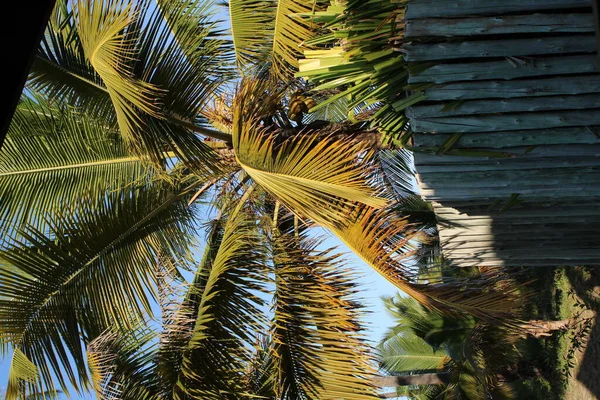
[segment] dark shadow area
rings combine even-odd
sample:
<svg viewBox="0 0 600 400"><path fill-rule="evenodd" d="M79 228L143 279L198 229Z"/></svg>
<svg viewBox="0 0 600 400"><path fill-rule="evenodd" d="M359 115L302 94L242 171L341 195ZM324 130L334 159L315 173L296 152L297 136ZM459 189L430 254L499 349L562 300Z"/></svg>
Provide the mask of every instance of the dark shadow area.
<svg viewBox="0 0 600 400"><path fill-rule="evenodd" d="M596 398L600 398L600 323L596 316L593 327L588 337L582 339L586 341L586 347L584 352L579 361L579 371L575 377L578 381L584 385ZM587 307L597 313L600 311L600 268L588 268L589 276L583 274L577 269L569 269L567 275L576 294L584 302Z"/></svg>

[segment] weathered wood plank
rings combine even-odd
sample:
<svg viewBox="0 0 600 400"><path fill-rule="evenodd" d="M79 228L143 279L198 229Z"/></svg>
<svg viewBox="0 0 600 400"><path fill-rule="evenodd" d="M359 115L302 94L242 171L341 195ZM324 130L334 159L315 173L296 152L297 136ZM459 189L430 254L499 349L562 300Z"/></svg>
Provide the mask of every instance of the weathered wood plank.
<svg viewBox="0 0 600 400"><path fill-rule="evenodd" d="M486 260L490 258L495 259L501 259L506 262L513 259L525 260L538 259L542 257L547 260L552 260L571 259L583 257L587 258L591 258L598 254L598 248L589 249L570 249L567 253L558 248L555 253L547 249L525 252L519 249L515 251L509 250L496 251L496 250L474 252L468 251L461 251L453 250L443 253L448 255L451 259L454 258L451 254L466 256L478 259L485 263Z"/></svg>
<svg viewBox="0 0 600 400"><path fill-rule="evenodd" d="M443 37L528 33L580 33L595 32L592 14L537 14L499 16L480 18L459 18L437 19L433 23L431 19L409 20L405 21L405 37L441 36Z"/></svg>
<svg viewBox="0 0 600 400"><path fill-rule="evenodd" d="M500 237L487 239L476 238L468 241L464 240L449 241L441 242L445 250L467 250L490 249L496 248L499 249L509 248L516 249L542 249L551 246L555 253L557 249L584 248L597 248L600 252L600 241L596 238L591 238L585 239L580 237L564 236L559 238L549 239L547 238L541 241L537 238L523 236Z"/></svg>
<svg viewBox="0 0 600 400"><path fill-rule="evenodd" d="M551 237L555 238L568 235L579 234L587 236L592 232L597 232L597 228L591 225L583 226L576 225L568 224L556 224L552 225L553 229L551 230L546 226L505 226L501 229L493 229L492 225L484 226L478 226L466 228L459 227L450 229L444 228L440 229L440 239L443 241L454 240L465 237L471 240L477 240L477 237L495 239L502 237L508 238L512 235L521 235L530 233L533 229L537 230L539 235L544 238Z"/></svg>
<svg viewBox="0 0 600 400"><path fill-rule="evenodd" d="M591 197L584 200L572 198L548 199L536 202L529 202L525 201L514 205L511 209L506 211L504 214L531 210L564 208L569 209L575 209L579 208L592 210L596 210L600 205L600 197ZM491 202L483 200L473 200L471 201L447 202L442 203L436 202L432 202L434 209L446 209L465 210L465 212L470 212L479 213L483 210L488 210Z"/></svg>
<svg viewBox="0 0 600 400"><path fill-rule="evenodd" d="M518 194L518 188L539 185L548 185L566 183L591 183L600 181L600 167L585 167L587 168L563 169L543 169L496 171L485 171L465 172L459 173L441 171L437 173L430 173L425 176L421 175L420 180L420 188L429 188L462 187L466 188L508 186L513 187Z"/></svg>
<svg viewBox="0 0 600 400"><path fill-rule="evenodd" d="M542 130L512 131L496 133L471 133L463 135L454 145L455 148L487 148L496 149L520 146L554 145L565 144L600 144L600 136L585 128L574 128L569 130L565 129L566 132L557 132L554 130ZM417 134L413 136L415 147L441 147L446 141L452 137L452 134L440 134Z"/></svg>
<svg viewBox="0 0 600 400"><path fill-rule="evenodd" d="M405 54L406 60L410 62L459 59L468 58L485 58L513 56L511 57L539 55L583 53L594 53L596 49L596 40L594 35L530 38L468 41L435 43L431 44L414 43L405 45L402 50Z"/></svg>
<svg viewBox="0 0 600 400"><path fill-rule="evenodd" d="M554 145L530 147L519 147L511 148L511 152L514 156L513 160L522 159L537 159L526 161L538 163L538 158L552 158L556 157L560 158L571 157L575 159L580 158L594 157L600 159L600 146L593 144L587 145L568 145L562 146ZM420 172L420 165L429 164L438 165L471 163L484 162L509 161L512 159L498 159L487 157L478 157L447 155L440 155L418 152L414 153L415 162L418 168L418 172ZM552 160L541 160L544 161L554 161Z"/></svg>
<svg viewBox="0 0 600 400"><path fill-rule="evenodd" d="M490 114L521 112L533 112L555 110L578 110L600 108L600 93L595 94L589 94L565 96L554 96L530 98L493 99L489 100L473 100L460 102L440 103L428 105L422 105L418 104L405 110L408 118L420 118L443 117L463 115Z"/></svg>
<svg viewBox="0 0 600 400"><path fill-rule="evenodd" d="M477 226L486 226L490 225L497 227L505 225L516 226L520 225L527 226L537 225L546 227L549 224L556 224L560 223L577 225L581 227L587 226L590 227L592 222L600 223L600 219L596 215L594 219L593 217L588 215L584 215L580 216L554 216L550 218L547 216L522 218L504 219L497 219L483 216L479 216L479 218L471 217L450 219L450 222L464 228L467 228ZM598 235L598 242L600 245L600 235Z"/></svg>
<svg viewBox="0 0 600 400"><path fill-rule="evenodd" d="M497 115L463 116L439 118L411 119L411 129L415 132L450 133L459 132L486 132L535 129L544 129L577 126L600 125L600 108L580 111L564 111L529 113L518 113Z"/></svg>
<svg viewBox="0 0 600 400"><path fill-rule="evenodd" d="M521 187L517 188L509 186L501 187L461 188L440 188L430 189L420 188L420 193L422 197L428 200L435 200L446 201L461 200L481 198L498 198L505 199L515 193L519 193L523 199L542 199L550 197L560 198L562 196L581 197L596 196L600 195L600 185L594 185L597 187L583 187L579 184L565 184L560 187Z"/></svg>
<svg viewBox="0 0 600 400"><path fill-rule="evenodd" d="M577 166L582 167L596 166L600 165L600 157L592 155L577 157L572 155L563 157L549 158L521 159L520 158L502 159L489 159L477 161L456 163L433 163L429 164L417 163L419 175L426 174L443 170L449 172L476 171L528 169L534 167L538 169L553 169L573 167ZM446 156L442 161L447 160ZM490 133L485 134L490 136Z"/></svg>
<svg viewBox="0 0 600 400"><path fill-rule="evenodd" d="M573 76L505 81L500 80L452 83L439 87L430 88L425 91L428 101L441 101L475 99L530 97L538 97L554 95L569 95L595 93L600 93L600 74L582 76Z"/></svg>
<svg viewBox="0 0 600 400"><path fill-rule="evenodd" d="M574 207L560 206L546 207L542 206L538 207L531 207L516 209L513 207L503 212L498 212L501 206L496 207L493 211L488 208L470 208L458 210L454 208L442 207L438 207L434 208L437 216L454 221L464 218L479 218L479 216L492 216L496 220L501 220L505 219L509 220L524 219L523 216L534 217L542 217L547 218L551 216L565 217L580 216L585 216L596 219L600 218L600 203L592 204L586 203L585 207Z"/></svg>
<svg viewBox="0 0 600 400"><path fill-rule="evenodd" d="M591 0L505 0L501 1L479 0L413 0L407 4L406 19L417 19L433 17L434 18L456 16L479 15L490 15L523 11L535 11L557 9L565 9L581 7L591 7Z"/></svg>
<svg viewBox="0 0 600 400"><path fill-rule="evenodd" d="M451 243L474 242L479 240L484 241L505 241L517 237L525 236L532 231L530 230L518 233L512 232L502 236L491 233L479 232L472 228L466 229L451 229L441 228L440 233L443 229L445 237L441 239L441 244ZM597 234L597 228L592 226L584 227L576 226L572 231L557 231L547 232L547 228L537 231L535 237L529 236L529 239L538 242L552 241L561 240L565 238L577 238L579 235L587 237Z"/></svg>
<svg viewBox="0 0 600 400"><path fill-rule="evenodd" d="M568 56L528 59L526 64L520 65L506 61L508 60L465 63L439 64L417 74L410 74L409 83L421 83L426 82L443 83L463 81L511 79L538 76L547 76L563 74L578 74L599 72L596 55L574 55Z"/></svg>
<svg viewBox="0 0 600 400"><path fill-rule="evenodd" d="M567 266L596 265L600 265L600 259L596 258L592 258L588 259L580 258L572 260L564 259L557 262L557 260L549 260L543 259L543 255L540 255L540 258L535 260L522 260L514 259L506 261L498 259L496 260L486 260L484 264L478 260L469 258L465 259L451 259L450 256L446 256L447 259L452 266L462 268L486 265L484 266L505 266L512 267L525 266L548 267L555 267L556 265Z"/></svg>

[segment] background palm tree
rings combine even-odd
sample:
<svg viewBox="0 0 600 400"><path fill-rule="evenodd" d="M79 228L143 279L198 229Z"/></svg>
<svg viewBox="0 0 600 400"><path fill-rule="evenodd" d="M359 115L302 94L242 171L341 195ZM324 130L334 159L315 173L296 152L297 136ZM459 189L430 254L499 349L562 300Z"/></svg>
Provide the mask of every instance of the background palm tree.
<svg viewBox="0 0 600 400"><path fill-rule="evenodd" d="M212 3L189 0L167 1L84 0L58 4L36 58L25 93L0 156L0 215L4 237L0 258L0 343L3 351L13 350L7 399L47 392L94 389L103 398L159 399L212 398L376 398L371 379L374 373L361 332L353 275L334 250L320 251L308 228L315 225L326 227L383 276L430 308L451 313L461 309L485 320L509 324L520 299L497 271L484 272L472 283L444 280L426 283L418 282L418 268L407 261L418 257L419 242L430 236L432 220L415 216L424 207L397 207L412 179L404 164L406 153L381 149L404 128L400 121L388 120L389 107L373 103L373 91L386 75L354 92L347 108L369 103L377 128L358 118L343 122L332 112L332 121L301 119L313 104L304 81L294 79L302 49L322 51L329 2L294 0L267 1L231 0L228 5L231 16L231 42L214 20ZM218 214L209 226L203 260L195 262L194 249L200 226L196 202L209 202ZM193 282L184 285L181 272L193 270ZM397 5L388 6L381 13L397 13ZM161 316L154 315L152 304L161 304ZM385 132L391 125L401 130L390 136Z"/></svg>

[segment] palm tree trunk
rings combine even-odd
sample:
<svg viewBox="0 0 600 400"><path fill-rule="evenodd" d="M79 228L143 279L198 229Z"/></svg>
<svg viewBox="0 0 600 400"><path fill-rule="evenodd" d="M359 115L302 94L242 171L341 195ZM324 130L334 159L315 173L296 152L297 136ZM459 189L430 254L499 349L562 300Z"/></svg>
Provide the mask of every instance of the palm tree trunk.
<svg viewBox="0 0 600 400"><path fill-rule="evenodd" d="M574 323L574 319L563 319L565 320L555 321L531 320L524 326L528 333L533 336L537 338L551 336L555 331L566 330L570 329Z"/></svg>
<svg viewBox="0 0 600 400"><path fill-rule="evenodd" d="M450 376L448 372L442 372L438 373L427 373L411 375L387 376L374 377L374 384L378 387L393 387L398 386L419 385L442 384L448 384Z"/></svg>

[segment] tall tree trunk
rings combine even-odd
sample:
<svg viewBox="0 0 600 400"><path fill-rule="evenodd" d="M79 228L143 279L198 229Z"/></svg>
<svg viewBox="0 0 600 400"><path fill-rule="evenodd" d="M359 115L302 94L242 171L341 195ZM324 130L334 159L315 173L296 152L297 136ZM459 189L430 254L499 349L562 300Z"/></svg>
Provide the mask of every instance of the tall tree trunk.
<svg viewBox="0 0 600 400"><path fill-rule="evenodd" d="M555 331L566 330L570 329L573 325L575 321L572 319L563 319L565 320L555 321L531 320L523 327L526 328L529 334L537 338L551 336Z"/></svg>
<svg viewBox="0 0 600 400"><path fill-rule="evenodd" d="M390 387L414 385L446 384L449 383L450 377L449 373L445 372L438 373L427 373L412 375L386 376L374 377L374 384L378 387Z"/></svg>

